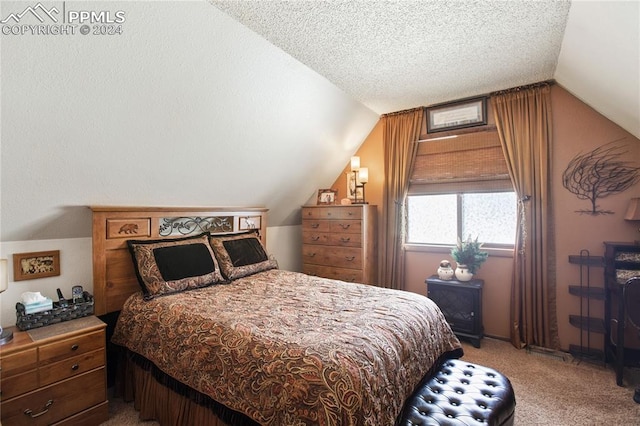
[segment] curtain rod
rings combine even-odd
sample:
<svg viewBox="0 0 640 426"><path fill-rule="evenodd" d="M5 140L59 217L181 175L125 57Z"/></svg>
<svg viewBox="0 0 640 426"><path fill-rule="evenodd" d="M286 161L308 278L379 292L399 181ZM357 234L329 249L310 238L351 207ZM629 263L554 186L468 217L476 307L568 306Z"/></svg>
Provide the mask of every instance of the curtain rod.
<svg viewBox="0 0 640 426"><path fill-rule="evenodd" d="M398 115L405 114L418 111L421 110L423 110L425 108L422 106L409 109L408 109L395 112L392 112L381 115L381 118L386 117Z"/></svg>
<svg viewBox="0 0 640 426"><path fill-rule="evenodd" d="M541 87L551 86L557 83L553 79L551 80L543 81L530 84L511 88L493 92L492 92L487 96L494 96L517 92L530 89Z"/></svg>
<svg viewBox="0 0 640 426"><path fill-rule="evenodd" d="M538 87L549 86L556 84L555 79L549 80L533 83L526 85L505 89L488 93L489 94L481 94L473 97L488 97L525 90ZM408 113L423 109L428 108L428 106L422 106L399 111L387 113L380 116L380 118ZM448 103L454 103L459 100L454 100L436 105L445 105Z"/></svg>

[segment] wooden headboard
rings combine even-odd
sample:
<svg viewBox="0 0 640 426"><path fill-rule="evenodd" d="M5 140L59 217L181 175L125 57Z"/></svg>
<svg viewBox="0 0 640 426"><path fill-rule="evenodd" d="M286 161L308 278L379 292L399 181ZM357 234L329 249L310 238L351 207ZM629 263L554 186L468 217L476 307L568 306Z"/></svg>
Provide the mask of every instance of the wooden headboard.
<svg viewBox="0 0 640 426"><path fill-rule="evenodd" d="M97 316L120 310L128 297L140 289L135 273L133 263L126 242L130 239L152 239L173 238L197 234L208 231L213 234L222 234L257 229L262 241L266 246L266 208L171 207L128 207L90 206L93 213L93 271L94 309Z"/></svg>

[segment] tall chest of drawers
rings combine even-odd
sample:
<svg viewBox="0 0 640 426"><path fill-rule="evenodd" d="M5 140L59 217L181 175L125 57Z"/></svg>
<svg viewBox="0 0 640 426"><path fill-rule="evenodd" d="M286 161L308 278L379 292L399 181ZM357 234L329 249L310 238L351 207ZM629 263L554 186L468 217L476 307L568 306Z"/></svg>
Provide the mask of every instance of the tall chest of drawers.
<svg viewBox="0 0 640 426"><path fill-rule="evenodd" d="M14 330L14 340L0 347L0 405L1 423L7 425L98 425L108 419L108 406L106 385L105 354L105 324L94 316L90 316L27 331Z"/></svg>
<svg viewBox="0 0 640 426"><path fill-rule="evenodd" d="M303 272L307 274L351 282L370 284L377 284L377 214L376 205L366 205L330 206L303 206L302 213L303 248L302 247Z"/></svg>

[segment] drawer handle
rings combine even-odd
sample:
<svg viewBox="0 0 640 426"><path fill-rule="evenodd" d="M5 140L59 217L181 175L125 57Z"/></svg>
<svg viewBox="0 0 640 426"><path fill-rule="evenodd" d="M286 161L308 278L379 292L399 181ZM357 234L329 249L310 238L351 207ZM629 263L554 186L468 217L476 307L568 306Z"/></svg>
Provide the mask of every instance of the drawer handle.
<svg viewBox="0 0 640 426"><path fill-rule="evenodd" d="M315 223L311 224L311 227L315 229L319 227L319 223Z"/></svg>
<svg viewBox="0 0 640 426"><path fill-rule="evenodd" d="M54 402L53 400L48 400L43 409L41 412L34 414L33 415L33 411L30 409L26 409L23 414L30 416L31 418L35 418L40 416L48 412L48 410Z"/></svg>
<svg viewBox="0 0 640 426"><path fill-rule="evenodd" d="M343 237L342 236L341 241L345 243L350 241L350 237Z"/></svg>
<svg viewBox="0 0 640 426"><path fill-rule="evenodd" d="M318 236L314 236L313 238L312 236L312 241L317 241L321 238Z"/></svg>
<svg viewBox="0 0 640 426"><path fill-rule="evenodd" d="M315 257L316 253L310 253L309 252L308 257Z"/></svg>
<svg viewBox="0 0 640 426"><path fill-rule="evenodd" d="M343 227L341 228L345 230L350 228L350 224L340 224L340 226Z"/></svg>
<svg viewBox="0 0 640 426"><path fill-rule="evenodd" d="M355 256L347 256L344 258L348 261L352 261L355 260Z"/></svg>
<svg viewBox="0 0 640 426"><path fill-rule="evenodd" d="M71 370L74 371L78 370L79 366L78 364L74 364L73 366L72 364Z"/></svg>
<svg viewBox="0 0 640 426"><path fill-rule="evenodd" d="M71 350L74 351L75 351L80 347L76 344L75 344L71 346Z"/></svg>

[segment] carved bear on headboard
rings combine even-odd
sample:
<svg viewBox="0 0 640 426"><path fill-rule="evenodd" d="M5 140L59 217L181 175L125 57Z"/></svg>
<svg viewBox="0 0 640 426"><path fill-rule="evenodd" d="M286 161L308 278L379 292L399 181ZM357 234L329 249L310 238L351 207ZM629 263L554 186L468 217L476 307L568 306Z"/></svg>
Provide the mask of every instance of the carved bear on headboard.
<svg viewBox="0 0 640 426"><path fill-rule="evenodd" d="M138 225L133 223L129 224L126 224L121 227L118 233L120 234L124 233L125 234L137 234L138 232Z"/></svg>

